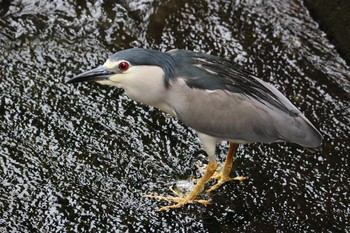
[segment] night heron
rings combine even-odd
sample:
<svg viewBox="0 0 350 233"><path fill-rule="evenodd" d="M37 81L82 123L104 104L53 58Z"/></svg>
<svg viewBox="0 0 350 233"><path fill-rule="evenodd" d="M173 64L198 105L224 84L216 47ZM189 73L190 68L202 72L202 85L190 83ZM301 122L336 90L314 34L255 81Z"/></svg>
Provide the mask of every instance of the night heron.
<svg viewBox="0 0 350 233"><path fill-rule="evenodd" d="M195 130L208 156L208 165L202 177L197 182L189 194L183 197L172 197L150 196L171 201L175 204L161 208L163 210L180 207L190 202L208 203L208 201L195 199L202 190L207 181L214 176L219 181L207 191L211 192L227 181L235 179L244 179L244 177L230 178L230 172L234 155L239 144L254 143L252 142L268 143L285 141L295 143L307 148L314 149L321 146L322 136L304 115L284 96L274 87L233 63L225 59L201 53L183 50L174 50L163 52L138 48L133 48L117 52L109 57L103 65L74 77L66 83L92 81L118 87L124 89L127 96L134 100L157 108L175 117L191 128ZM217 166L215 151L217 143L224 140L229 141L229 150L222 170L216 174Z"/></svg>

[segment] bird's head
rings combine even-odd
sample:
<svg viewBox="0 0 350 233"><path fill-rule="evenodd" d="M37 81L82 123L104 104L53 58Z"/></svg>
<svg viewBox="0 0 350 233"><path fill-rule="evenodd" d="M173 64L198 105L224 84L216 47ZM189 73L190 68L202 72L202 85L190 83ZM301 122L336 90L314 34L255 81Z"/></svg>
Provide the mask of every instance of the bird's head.
<svg viewBox="0 0 350 233"><path fill-rule="evenodd" d="M104 64L94 69L82 73L68 80L67 83L88 82L94 81L103 84L120 87L125 89L134 85L144 85L144 80L149 82L148 77L149 76L160 79L163 79L165 87L168 87L170 78L174 78L175 63L169 54L157 51L138 48L129 49L120 51L110 56Z"/></svg>
<svg viewBox="0 0 350 233"><path fill-rule="evenodd" d="M104 64L96 68L78 75L67 81L69 83L94 81L99 83L118 87L124 89L126 93L130 98L143 103L155 106L163 97L161 95L165 93L169 86L169 80L175 78L175 63L170 54L157 51L138 48L133 48L117 52L109 57Z"/></svg>

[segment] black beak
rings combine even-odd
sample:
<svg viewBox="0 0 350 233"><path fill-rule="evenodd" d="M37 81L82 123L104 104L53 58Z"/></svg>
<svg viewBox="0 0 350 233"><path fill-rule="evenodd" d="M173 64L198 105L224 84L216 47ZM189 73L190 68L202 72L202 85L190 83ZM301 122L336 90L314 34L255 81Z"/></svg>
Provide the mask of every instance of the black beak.
<svg viewBox="0 0 350 233"><path fill-rule="evenodd" d="M102 66L100 66L96 68L89 71L87 71L76 76L68 80L66 83L70 83L85 82L94 81L107 80L111 75L116 74L113 72L108 70L104 67Z"/></svg>

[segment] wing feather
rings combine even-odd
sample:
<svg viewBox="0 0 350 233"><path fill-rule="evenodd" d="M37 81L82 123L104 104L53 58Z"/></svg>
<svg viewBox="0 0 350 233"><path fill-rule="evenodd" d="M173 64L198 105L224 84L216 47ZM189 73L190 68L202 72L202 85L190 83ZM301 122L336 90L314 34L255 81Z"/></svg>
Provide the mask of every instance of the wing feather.
<svg viewBox="0 0 350 233"><path fill-rule="evenodd" d="M315 148L321 145L322 136L294 105L274 87L234 64L224 59L209 55L182 50L170 51L176 63L176 80L170 84L171 94L169 104L180 120L190 127L202 133L219 138L242 143L287 141L296 143L305 147Z"/></svg>

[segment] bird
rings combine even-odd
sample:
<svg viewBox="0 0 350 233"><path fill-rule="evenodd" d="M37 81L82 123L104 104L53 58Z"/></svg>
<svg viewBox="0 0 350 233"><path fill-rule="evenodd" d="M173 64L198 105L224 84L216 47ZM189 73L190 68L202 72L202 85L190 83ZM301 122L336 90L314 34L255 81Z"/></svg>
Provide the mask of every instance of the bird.
<svg viewBox="0 0 350 233"><path fill-rule="evenodd" d="M289 142L297 144L304 148L316 151L321 147L323 138L321 134L309 120L279 91L272 85L264 81L241 66L227 59L204 53L180 49L173 49L165 52L142 48L129 48L115 53L108 58L104 64L68 79L67 83L92 82L124 89L125 94L131 99L146 105L152 106L176 118L188 127L195 131L208 157L208 164L203 175L186 195L180 196L169 196L145 195L145 196L169 201L171 204L158 209L162 211L182 207L190 203L210 204L209 200L197 199L198 195L202 192L206 184L210 179L215 178L218 182L206 191L210 193L218 188L227 181L236 180L243 180L247 177L229 177L237 147L241 144L258 143ZM218 171L218 164L216 156L216 145L222 141L227 141L230 146L222 169Z"/></svg>

